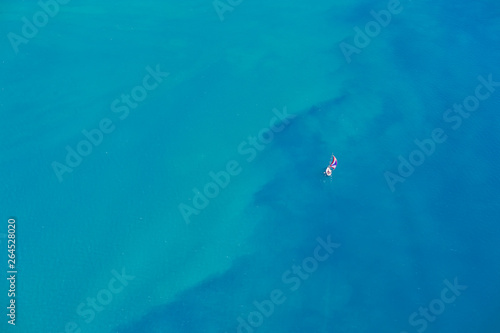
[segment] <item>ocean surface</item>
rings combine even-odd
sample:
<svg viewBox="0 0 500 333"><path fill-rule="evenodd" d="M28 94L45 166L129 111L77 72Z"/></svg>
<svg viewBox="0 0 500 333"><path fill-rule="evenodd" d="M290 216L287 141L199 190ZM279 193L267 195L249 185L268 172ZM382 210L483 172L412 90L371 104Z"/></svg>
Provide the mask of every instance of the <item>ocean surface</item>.
<svg viewBox="0 0 500 333"><path fill-rule="evenodd" d="M2 270L0 332L85 333L231 333L500 332L500 180L499 175L500 83L500 3L491 0L289 1L234 0L146 1L3 1L0 5L0 253ZM339 164L329 178L323 174L334 154Z"/></svg>

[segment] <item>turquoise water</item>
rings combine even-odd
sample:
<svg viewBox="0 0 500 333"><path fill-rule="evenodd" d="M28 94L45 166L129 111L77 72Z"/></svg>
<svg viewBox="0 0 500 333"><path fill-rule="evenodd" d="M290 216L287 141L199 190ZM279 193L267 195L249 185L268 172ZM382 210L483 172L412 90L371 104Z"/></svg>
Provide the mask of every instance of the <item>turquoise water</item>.
<svg viewBox="0 0 500 333"><path fill-rule="evenodd" d="M2 283L2 332L206 332L498 332L500 301L498 166L500 83L500 6L492 1L321 1L317 2L193 1L171 4L158 1L127 1L119 3L46 1L4 2L1 12L0 80L2 219L0 238L2 265L7 275L7 220L16 219L16 327L8 323L9 283ZM334 152L339 164L330 179L322 175Z"/></svg>

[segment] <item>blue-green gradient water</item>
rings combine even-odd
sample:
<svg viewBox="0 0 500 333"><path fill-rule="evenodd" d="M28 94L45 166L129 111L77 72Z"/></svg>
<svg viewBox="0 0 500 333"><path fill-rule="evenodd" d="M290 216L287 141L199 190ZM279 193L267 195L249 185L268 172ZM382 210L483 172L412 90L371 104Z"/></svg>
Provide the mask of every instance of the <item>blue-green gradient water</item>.
<svg viewBox="0 0 500 333"><path fill-rule="evenodd" d="M121 1L34 1L4 1L0 6L0 166L1 192L0 254L2 267L0 332L95 333L189 332L218 333L302 332L306 333L355 332L498 332L500 328L499 172L500 84L500 5L494 1L271 1ZM12 216L16 221L16 326L8 323L7 223ZM339 163L331 178L322 175L334 153Z"/></svg>

